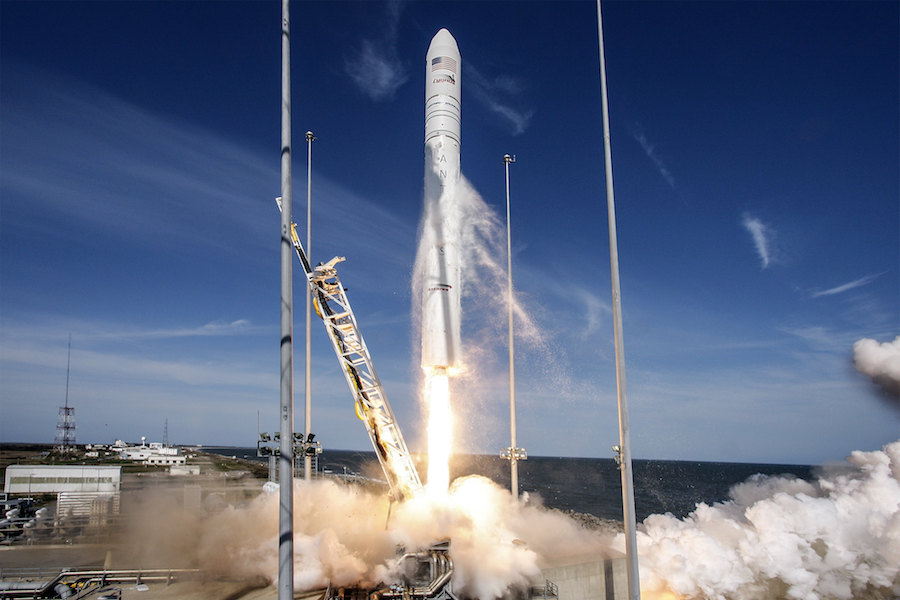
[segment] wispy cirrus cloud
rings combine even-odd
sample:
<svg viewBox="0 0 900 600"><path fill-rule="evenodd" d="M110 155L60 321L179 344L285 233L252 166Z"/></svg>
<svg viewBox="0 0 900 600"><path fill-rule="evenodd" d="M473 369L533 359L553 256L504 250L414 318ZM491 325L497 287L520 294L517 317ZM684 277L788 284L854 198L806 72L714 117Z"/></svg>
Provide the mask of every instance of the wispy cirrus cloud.
<svg viewBox="0 0 900 600"><path fill-rule="evenodd" d="M138 381L155 381L161 383L179 382L199 386L247 386L264 390L274 388L270 371L261 371L254 365L247 365L237 361L191 359L183 356L171 359L132 355L119 351L108 349L93 350L80 348L77 353L79 376L83 381L93 377L126 378L130 380L129 386ZM45 346L31 345L20 345L14 349L0 345L0 360L5 365L15 365L20 368L45 366L47 362L47 350Z"/></svg>
<svg viewBox="0 0 900 600"><path fill-rule="evenodd" d="M263 336L273 334L274 325L256 325L246 318L227 322L211 322L200 325L187 325L183 327L162 327L144 326L113 321L90 320L27 313L18 315L23 322L3 327L0 333L0 369L4 360L11 360L18 350L29 345L40 346L46 349L58 349L64 337L60 332L69 332L76 345L85 348L107 348L123 343L168 341L181 342L190 338L245 338L249 336ZM42 318L46 321L38 323Z"/></svg>
<svg viewBox="0 0 900 600"><path fill-rule="evenodd" d="M655 166L658 172L673 190L676 189L675 180L671 172L663 162L656 151L655 144L651 143L642 131L638 130L632 132L632 137L636 140L643 150L646 155Z"/></svg>
<svg viewBox="0 0 900 600"><path fill-rule="evenodd" d="M808 325L806 326L788 326L780 327L779 330L802 340L809 346L820 350L827 349L835 351L846 349L846 341L841 334L822 326Z"/></svg>
<svg viewBox="0 0 900 600"><path fill-rule="evenodd" d="M609 303L596 295L586 288L575 288L572 295L579 300L583 305L584 309L584 321L586 325L581 331L581 337L586 340L593 334L599 331L601 326L611 318L612 312L612 308Z"/></svg>
<svg viewBox="0 0 900 600"><path fill-rule="evenodd" d="M130 381L120 389L132 389L131 380L156 381L162 384L181 381L193 385L221 386L225 385L254 386L264 390L272 386L259 368L261 360L249 354L240 354L240 360L235 360L230 351L220 352L223 348L247 347L249 336L266 336L273 333L273 326L258 326L245 319L172 328L99 320L86 320L35 314L22 315L23 323L4 327L0 332L0 373L12 373L34 369L49 370L65 368L67 362L65 336L60 332L72 331L72 364L82 382L96 377L117 379L125 377ZM200 354L194 352L195 347L185 345L190 338L220 338Z"/></svg>
<svg viewBox="0 0 900 600"><path fill-rule="evenodd" d="M742 218L742 225L750 234L756 250L761 262L761 268L765 269L772 263L772 239L774 234L774 230L758 218L751 215L749 213L745 213Z"/></svg>
<svg viewBox="0 0 900 600"><path fill-rule="evenodd" d="M399 58L397 52L397 35L399 18L402 12L403 2L396 1L387 3L386 25L379 30L381 37L374 39L363 39L353 55L345 59L345 71L359 90L374 101L392 100L397 91L409 78L407 68Z"/></svg>
<svg viewBox="0 0 900 600"><path fill-rule="evenodd" d="M125 328L112 331L87 333L84 337L88 339L107 340L156 339L169 339L199 337L233 336L240 335L256 334L269 331L265 328L253 325L248 319L240 319L230 322L211 322L199 326L179 328L153 329L143 329Z"/></svg>
<svg viewBox="0 0 900 600"><path fill-rule="evenodd" d="M391 100L396 92L409 78L405 67L396 56L396 52L388 43L383 41L363 40L356 54L345 61L345 70L359 90L375 101Z"/></svg>
<svg viewBox="0 0 900 600"><path fill-rule="evenodd" d="M811 297L814 298L825 296L837 295L869 284L884 273L878 273L865 276L855 280L830 288L823 290L815 290L811 292Z"/></svg>
<svg viewBox="0 0 900 600"><path fill-rule="evenodd" d="M113 234L155 248L207 247L253 259L268 245L273 220L277 225L278 213L273 198L277 193L278 169L263 153L249 149L219 133L176 121L80 81L63 81L23 65L6 65L7 72L14 68L21 92L5 99L3 148L17 148L4 154L4 167L0 173L0 194L3 198L5 226L29 229L40 225L26 208L40 209L35 213L65 220L64 234L84 229L92 235ZM349 235L341 240L340 251L356 258L373 255L406 266L406 261L395 255L396 239L414 240L415 221L367 199L327 177L316 175L318 201L313 203L313 217L319 231L370 231L374 223L396 237ZM336 252L324 236L316 246L324 252ZM360 244L358 248L347 248L348 239ZM52 137L55 143L48 147L43 141Z"/></svg>
<svg viewBox="0 0 900 600"><path fill-rule="evenodd" d="M525 83L520 79L507 75L499 75L493 78L485 76L469 62L465 62L464 69L467 89L472 91L476 99L490 111L500 116L509 127L512 135L520 135L526 131L534 114L534 110L518 106L518 97L526 88Z"/></svg>
<svg viewBox="0 0 900 600"><path fill-rule="evenodd" d="M268 215L277 212L269 197L270 181L278 179L277 167L268 163L262 153L254 152L226 137L148 110L81 81L65 79L16 63L6 66L20 86L4 100L4 147L16 148L16 152L5 152L0 184L8 224L26 228L35 227L29 207L66 222L63 234L88 225L92 235L101 232L127 237L129 241L168 246L205 246L232 252L235 245L222 242L229 237L251 244L265 237ZM44 140L52 138L55 142L48 146Z"/></svg>

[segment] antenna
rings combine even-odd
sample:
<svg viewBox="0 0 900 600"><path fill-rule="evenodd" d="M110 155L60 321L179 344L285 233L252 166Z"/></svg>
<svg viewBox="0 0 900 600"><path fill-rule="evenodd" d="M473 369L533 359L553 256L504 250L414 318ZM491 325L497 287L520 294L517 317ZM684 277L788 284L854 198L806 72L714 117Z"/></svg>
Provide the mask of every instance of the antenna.
<svg viewBox="0 0 900 600"><path fill-rule="evenodd" d="M65 403L65 407L68 408L68 398L70 375L70 369L71 347L71 332L68 337L67 358L67 373L66 380Z"/></svg>

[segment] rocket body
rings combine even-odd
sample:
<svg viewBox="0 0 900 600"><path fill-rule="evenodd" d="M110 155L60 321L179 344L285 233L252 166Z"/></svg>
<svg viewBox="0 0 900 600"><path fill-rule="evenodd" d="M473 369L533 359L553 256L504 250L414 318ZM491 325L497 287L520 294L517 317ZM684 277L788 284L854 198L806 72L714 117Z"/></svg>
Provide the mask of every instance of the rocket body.
<svg viewBox="0 0 900 600"><path fill-rule="evenodd" d="M461 59L456 41L446 29L441 29L431 41L425 60L425 209L422 234L426 243L423 268L422 367L427 370L460 368L461 364L460 324L461 320L461 272L460 268L461 214L456 197L460 172L461 104Z"/></svg>

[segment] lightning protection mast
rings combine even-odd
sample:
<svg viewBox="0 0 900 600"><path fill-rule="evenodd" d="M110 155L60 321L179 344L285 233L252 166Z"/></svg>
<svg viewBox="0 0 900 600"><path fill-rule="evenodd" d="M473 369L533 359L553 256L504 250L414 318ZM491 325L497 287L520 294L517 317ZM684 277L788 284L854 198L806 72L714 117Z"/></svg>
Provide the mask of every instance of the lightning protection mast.
<svg viewBox="0 0 900 600"><path fill-rule="evenodd" d="M526 449L517 447L516 428L515 368L514 355L514 344L513 305L514 299L512 281L510 201L509 184L509 165L515 162L515 156L505 154L504 160L506 179L507 257L507 285L508 333L509 373L510 447L501 452L501 457L510 460L510 486L512 497L518 500L518 461L527 459Z"/></svg>
<svg viewBox="0 0 900 600"><path fill-rule="evenodd" d="M292 258L293 246L291 221L292 211L290 57L289 0L282 0L282 39L281 182L282 214L281 225L281 302L280 375L281 379L280 394L279 515L278 600L293 600L293 407L293 335Z"/></svg>
<svg viewBox="0 0 900 600"><path fill-rule="evenodd" d="M599 51L606 188L608 215L610 256L613 308L619 427L619 445L614 447L617 453L616 459L621 473L623 500L623 514L626 548L628 596L629 600L641 600L637 551L635 510L631 451L627 403L622 321L614 196L613 187L606 73L600 0L597 0L597 8Z"/></svg>
<svg viewBox="0 0 900 600"><path fill-rule="evenodd" d="M311 291L307 286L305 290L306 305L305 370L305 432L309 435L312 430L311 417L311 332L312 297ZM307 256L311 256L311 240L312 220L311 197L311 164L312 142L317 139L311 130L306 132L307 150L307 242L306 248ZM310 482L312 475L312 455L304 450L304 479Z"/></svg>

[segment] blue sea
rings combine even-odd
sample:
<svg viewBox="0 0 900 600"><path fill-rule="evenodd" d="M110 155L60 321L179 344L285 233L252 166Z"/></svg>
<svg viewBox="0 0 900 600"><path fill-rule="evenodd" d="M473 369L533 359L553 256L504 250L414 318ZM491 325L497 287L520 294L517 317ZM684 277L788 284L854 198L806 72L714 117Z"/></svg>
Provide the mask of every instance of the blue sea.
<svg viewBox="0 0 900 600"><path fill-rule="evenodd" d="M655 460L633 460L636 518L639 522L652 514L670 513L678 517L686 517L700 502L710 504L727 500L730 488L756 474L792 476L808 480L813 477L813 467L802 465L786 465ZM544 505L566 511L571 510L613 520L622 520L622 502L620 473L613 459L550 457L531 457L519 463L519 494L529 494L532 500L539 496ZM327 450L319 458L319 469L339 474L358 474L377 479L384 479L374 452ZM497 456L483 455L458 455L451 461L451 479L472 474L482 475L505 487L510 485L510 469L508 461ZM204 447L207 452L256 460L256 448L224 448ZM420 475L428 471L424 462L416 461Z"/></svg>

